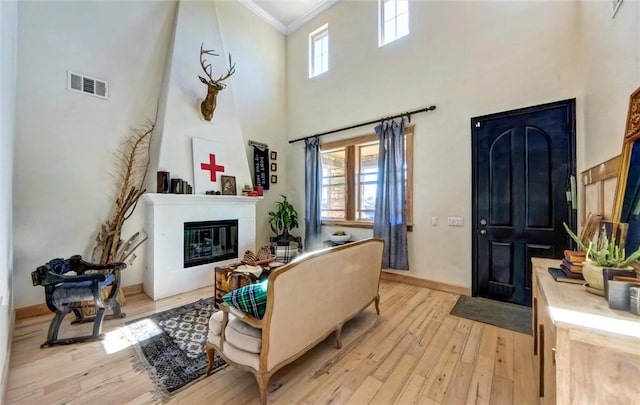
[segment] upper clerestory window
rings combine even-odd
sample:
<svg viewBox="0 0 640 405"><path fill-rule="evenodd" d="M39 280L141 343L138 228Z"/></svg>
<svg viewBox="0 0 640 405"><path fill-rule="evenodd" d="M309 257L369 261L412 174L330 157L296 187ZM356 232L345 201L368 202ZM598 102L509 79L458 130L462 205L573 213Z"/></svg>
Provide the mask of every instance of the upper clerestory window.
<svg viewBox="0 0 640 405"><path fill-rule="evenodd" d="M379 0L379 46L381 47L409 34L409 0Z"/></svg>
<svg viewBox="0 0 640 405"><path fill-rule="evenodd" d="M329 65L329 39L328 24L326 24L309 34L309 79L328 71Z"/></svg>

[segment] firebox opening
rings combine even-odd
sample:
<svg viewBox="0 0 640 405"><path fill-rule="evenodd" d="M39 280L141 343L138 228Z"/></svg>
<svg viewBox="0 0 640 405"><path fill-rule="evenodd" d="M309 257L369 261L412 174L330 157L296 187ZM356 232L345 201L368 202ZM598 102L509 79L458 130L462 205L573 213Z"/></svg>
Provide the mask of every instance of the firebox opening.
<svg viewBox="0 0 640 405"><path fill-rule="evenodd" d="M238 220L222 220L218 221L212 221L190 222L184 223L184 268L236 258L238 257Z"/></svg>

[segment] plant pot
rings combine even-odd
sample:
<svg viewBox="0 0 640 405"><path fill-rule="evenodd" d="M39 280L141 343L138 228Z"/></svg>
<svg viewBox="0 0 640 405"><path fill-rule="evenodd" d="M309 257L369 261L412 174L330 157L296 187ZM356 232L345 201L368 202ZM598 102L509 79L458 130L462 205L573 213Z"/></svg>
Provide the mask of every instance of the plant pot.
<svg viewBox="0 0 640 405"><path fill-rule="evenodd" d="M604 267L596 264L592 261L587 259L584 263L582 271L582 275L587 283L587 286L594 290L598 290L602 291L602 295L604 295L603 272ZM591 292L589 289L586 290Z"/></svg>
<svg viewBox="0 0 640 405"><path fill-rule="evenodd" d="M587 291L595 294L604 296L605 294L604 288L603 271L605 267L597 265L592 260L586 259L583 266L582 274L584 278L587 283ZM633 269L632 267L628 267L624 269Z"/></svg>
<svg viewBox="0 0 640 405"><path fill-rule="evenodd" d="M279 244L287 244L294 238L289 234L288 230L284 230L282 234L281 234L276 237L276 242Z"/></svg>

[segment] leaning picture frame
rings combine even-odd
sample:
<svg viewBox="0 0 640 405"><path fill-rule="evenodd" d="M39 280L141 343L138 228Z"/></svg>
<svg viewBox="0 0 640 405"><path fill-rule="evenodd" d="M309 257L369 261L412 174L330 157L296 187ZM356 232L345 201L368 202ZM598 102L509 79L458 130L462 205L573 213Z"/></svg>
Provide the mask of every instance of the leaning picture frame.
<svg viewBox="0 0 640 405"><path fill-rule="evenodd" d="M221 175L221 189L222 195L237 195L236 183L236 179L235 176L231 176Z"/></svg>

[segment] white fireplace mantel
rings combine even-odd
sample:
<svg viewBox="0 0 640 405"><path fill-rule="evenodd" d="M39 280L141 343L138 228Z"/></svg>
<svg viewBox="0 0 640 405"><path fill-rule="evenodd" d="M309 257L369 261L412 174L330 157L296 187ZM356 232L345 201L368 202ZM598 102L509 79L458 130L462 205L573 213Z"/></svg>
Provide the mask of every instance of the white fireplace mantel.
<svg viewBox="0 0 640 405"><path fill-rule="evenodd" d="M261 197L250 197L242 196L220 195L186 194L154 193L146 193L142 195L144 204L161 205L217 205L221 204L225 205L230 204L246 204L254 206L263 198Z"/></svg>
<svg viewBox="0 0 640 405"><path fill-rule="evenodd" d="M145 226L149 235L149 244L147 248L147 266L144 277L144 292L154 300L212 285L214 281L214 267L239 260L237 258L219 262L184 268L184 223L189 222L234 219L238 219L238 251L240 256L247 249L255 250L256 226L256 204L263 198L238 196L166 194L144 193L142 200L145 205Z"/></svg>

